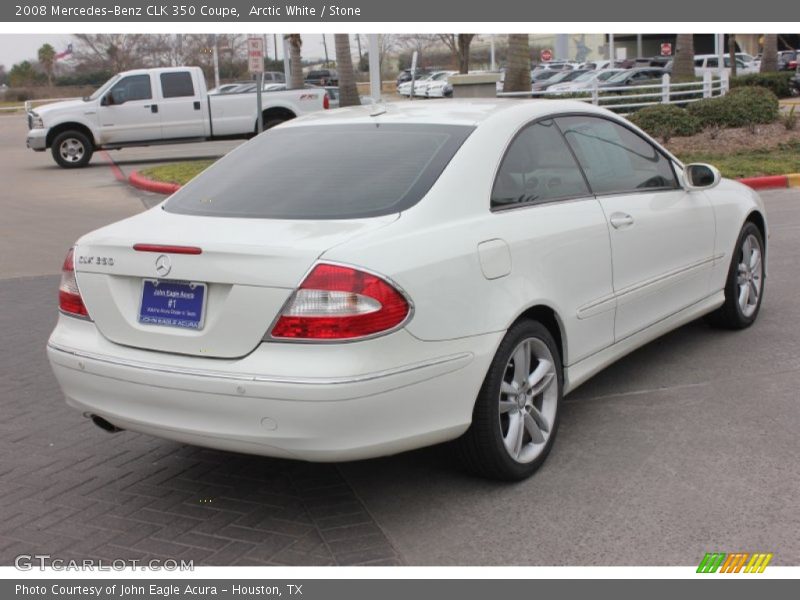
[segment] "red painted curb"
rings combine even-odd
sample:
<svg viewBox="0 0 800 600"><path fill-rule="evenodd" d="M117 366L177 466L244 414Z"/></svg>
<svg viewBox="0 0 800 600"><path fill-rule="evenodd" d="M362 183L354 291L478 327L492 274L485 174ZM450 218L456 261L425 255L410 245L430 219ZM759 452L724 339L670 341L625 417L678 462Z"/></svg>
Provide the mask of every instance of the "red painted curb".
<svg viewBox="0 0 800 600"><path fill-rule="evenodd" d="M169 195L177 191L181 186L175 183L161 182L152 180L143 176L137 171L132 171L128 177L128 182L135 187L143 190L166 195Z"/></svg>
<svg viewBox="0 0 800 600"><path fill-rule="evenodd" d="M738 181L754 189L764 189L785 188L789 187L789 179L788 175L776 175L774 176L768 176L745 178L738 179Z"/></svg>

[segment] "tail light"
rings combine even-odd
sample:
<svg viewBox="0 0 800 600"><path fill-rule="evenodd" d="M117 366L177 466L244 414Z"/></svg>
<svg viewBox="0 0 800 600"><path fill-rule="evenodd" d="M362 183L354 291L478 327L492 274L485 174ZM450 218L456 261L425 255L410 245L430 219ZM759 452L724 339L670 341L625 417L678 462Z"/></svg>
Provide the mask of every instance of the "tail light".
<svg viewBox="0 0 800 600"><path fill-rule="evenodd" d="M318 264L306 278L284 308L271 333L271 338L303 340L342 340L366 337L389 331L404 322L410 313L411 307L403 294L389 282L376 275L345 266L329 264Z"/></svg>
<svg viewBox="0 0 800 600"><path fill-rule="evenodd" d="M76 279L74 267L74 248L70 248L65 258L62 268L62 275L59 290L59 307L62 312L70 315L88 318L88 312L82 300Z"/></svg>
<svg viewBox="0 0 800 600"><path fill-rule="evenodd" d="M328 95L327 92L324 94L323 101L323 109L329 109L330 107L330 100Z"/></svg>

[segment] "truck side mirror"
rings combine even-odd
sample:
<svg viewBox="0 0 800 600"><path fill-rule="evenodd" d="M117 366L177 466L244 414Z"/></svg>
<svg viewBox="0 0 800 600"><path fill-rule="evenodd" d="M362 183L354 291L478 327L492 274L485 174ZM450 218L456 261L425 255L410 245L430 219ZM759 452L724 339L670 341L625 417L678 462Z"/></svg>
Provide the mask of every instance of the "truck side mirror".
<svg viewBox="0 0 800 600"><path fill-rule="evenodd" d="M100 102L101 106L109 106L113 103L113 99L110 92L104 95L103 95Z"/></svg>

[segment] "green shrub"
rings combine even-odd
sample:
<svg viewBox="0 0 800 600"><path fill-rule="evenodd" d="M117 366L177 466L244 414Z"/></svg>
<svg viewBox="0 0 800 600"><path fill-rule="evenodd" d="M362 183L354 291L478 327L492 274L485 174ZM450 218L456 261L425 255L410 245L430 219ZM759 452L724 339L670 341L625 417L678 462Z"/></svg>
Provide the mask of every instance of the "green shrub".
<svg viewBox="0 0 800 600"><path fill-rule="evenodd" d="M651 135L662 138L665 143L673 136L690 136L699 132L702 128L699 119L685 110L674 105L662 104L643 108L632 115L629 120Z"/></svg>
<svg viewBox="0 0 800 600"><path fill-rule="evenodd" d="M790 82L793 75L793 72L774 72L772 73L754 73L730 78L730 85L731 89L742 87L755 86L766 88L770 90L779 98L791 97L792 93Z"/></svg>
<svg viewBox="0 0 800 600"><path fill-rule="evenodd" d="M723 97L710 98L691 103L687 108L688 112L699 120L702 127L718 126L725 127L742 127L762 123L771 123L778 119L779 103L777 96L768 89L756 86L747 86L732 89Z"/></svg>

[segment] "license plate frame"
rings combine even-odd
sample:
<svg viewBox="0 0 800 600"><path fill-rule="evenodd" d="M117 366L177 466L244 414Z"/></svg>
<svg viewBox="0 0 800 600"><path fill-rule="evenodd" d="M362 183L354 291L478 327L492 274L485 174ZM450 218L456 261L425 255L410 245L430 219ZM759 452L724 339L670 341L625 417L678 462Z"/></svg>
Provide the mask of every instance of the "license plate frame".
<svg viewBox="0 0 800 600"><path fill-rule="evenodd" d="M137 320L142 325L166 327L191 331L201 331L205 324L208 289L208 284L201 282L144 278L142 281ZM201 296L199 300L194 296L187 298L181 294L195 294L199 289ZM158 288L164 292L161 298L157 298L155 292ZM173 306L168 305L170 301L176 302ZM195 315L199 309L199 316Z"/></svg>

